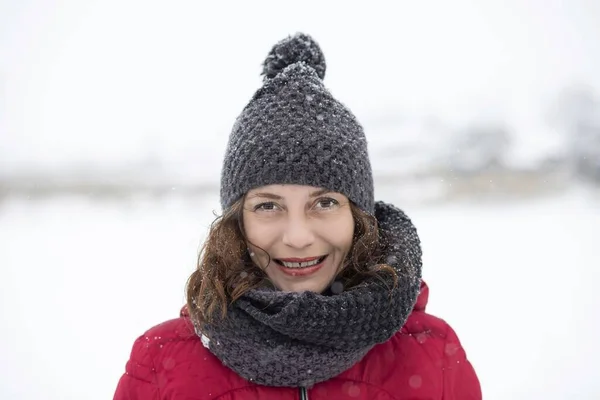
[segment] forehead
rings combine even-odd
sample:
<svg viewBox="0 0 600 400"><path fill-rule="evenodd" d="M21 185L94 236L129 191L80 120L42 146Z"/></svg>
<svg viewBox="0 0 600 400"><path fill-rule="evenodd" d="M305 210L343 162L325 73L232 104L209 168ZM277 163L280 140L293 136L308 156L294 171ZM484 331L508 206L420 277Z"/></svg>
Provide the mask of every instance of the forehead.
<svg viewBox="0 0 600 400"><path fill-rule="evenodd" d="M252 189L247 193L247 198L258 197L265 194L275 195L283 198L290 197L309 197L330 192L329 190L324 188L306 185L294 185L275 184L273 185L268 185Z"/></svg>
<svg viewBox="0 0 600 400"><path fill-rule="evenodd" d="M276 197L284 199L299 199L317 197L327 193L328 194L334 194L337 196L341 196L344 200L347 197L342 194L328 190L330 189L315 186L305 185L284 185L278 184L276 185L268 185L255 188L249 191L246 196L246 199L250 199L264 197Z"/></svg>

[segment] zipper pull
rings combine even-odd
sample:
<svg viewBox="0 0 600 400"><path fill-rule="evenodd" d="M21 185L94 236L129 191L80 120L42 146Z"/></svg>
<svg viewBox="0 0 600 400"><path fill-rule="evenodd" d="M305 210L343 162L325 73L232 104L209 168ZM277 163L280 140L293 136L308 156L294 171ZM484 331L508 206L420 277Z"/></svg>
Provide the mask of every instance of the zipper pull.
<svg viewBox="0 0 600 400"><path fill-rule="evenodd" d="M307 389L305 387L301 387L299 388L300 394L300 400L309 400L308 397Z"/></svg>

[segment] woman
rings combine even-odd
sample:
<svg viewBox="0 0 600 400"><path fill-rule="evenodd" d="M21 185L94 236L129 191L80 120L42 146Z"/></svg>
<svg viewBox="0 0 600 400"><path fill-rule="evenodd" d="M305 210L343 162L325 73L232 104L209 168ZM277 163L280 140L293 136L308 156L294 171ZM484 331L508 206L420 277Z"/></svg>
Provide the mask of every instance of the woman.
<svg viewBox="0 0 600 400"><path fill-rule="evenodd" d="M223 165L220 192L223 214L212 226L197 265L187 285L187 303L179 317L156 326L137 339L115 395L115 400L178 399L309 399L313 400L364 399L482 399L478 380L454 331L443 321L424 312L429 290L421 280L421 249L416 230L407 216L392 205L374 201L372 173L363 129L349 109L336 100L323 85L325 62L320 48L308 35L298 34L275 44L264 63L264 83L241 113L232 130Z"/></svg>

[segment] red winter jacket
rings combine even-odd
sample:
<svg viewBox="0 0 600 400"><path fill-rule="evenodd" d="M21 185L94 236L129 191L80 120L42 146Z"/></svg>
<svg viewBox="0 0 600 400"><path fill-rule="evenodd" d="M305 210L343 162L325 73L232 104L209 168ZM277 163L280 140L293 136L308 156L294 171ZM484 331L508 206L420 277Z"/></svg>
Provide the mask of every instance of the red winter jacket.
<svg viewBox="0 0 600 400"><path fill-rule="evenodd" d="M479 381L455 333L449 325L442 320L425 313L428 296L428 287L422 283L421 293L412 313L401 330L385 343L375 346L361 361L345 372L325 382L319 383L308 389L261 386L243 379L222 364L200 341L184 309L180 318L165 322L149 330L135 341L125 373L120 380L113 400L298 400L364 400L478 400L482 398Z"/></svg>

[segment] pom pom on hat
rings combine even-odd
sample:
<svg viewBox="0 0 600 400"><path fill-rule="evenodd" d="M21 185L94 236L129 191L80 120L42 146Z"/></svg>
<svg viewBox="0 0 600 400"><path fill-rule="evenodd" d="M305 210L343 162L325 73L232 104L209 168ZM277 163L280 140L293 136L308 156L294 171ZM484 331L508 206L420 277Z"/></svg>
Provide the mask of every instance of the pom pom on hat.
<svg viewBox="0 0 600 400"><path fill-rule="evenodd" d="M318 44L308 35L302 33L298 33L293 36L289 36L278 43L272 48L264 62L262 75L267 79L273 78L288 66L300 62L304 62L315 70L320 79L324 79L326 68L325 58Z"/></svg>

